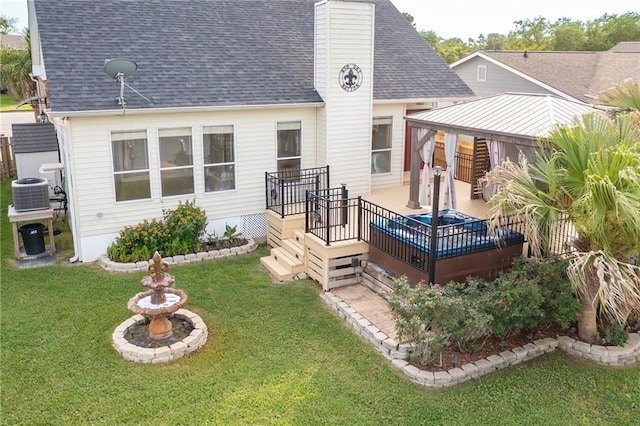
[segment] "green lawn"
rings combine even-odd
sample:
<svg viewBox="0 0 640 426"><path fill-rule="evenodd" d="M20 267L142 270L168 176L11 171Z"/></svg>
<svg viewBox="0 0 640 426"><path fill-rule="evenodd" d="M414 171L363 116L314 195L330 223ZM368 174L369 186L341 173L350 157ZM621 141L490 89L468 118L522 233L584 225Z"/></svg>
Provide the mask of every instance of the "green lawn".
<svg viewBox="0 0 640 426"><path fill-rule="evenodd" d="M0 94L0 111L16 111L16 106L21 100L17 99L13 96L9 94ZM21 111L26 109L27 111L32 110L31 104L26 104L17 109Z"/></svg>
<svg viewBox="0 0 640 426"><path fill-rule="evenodd" d="M315 283L306 280L284 285L274 284L259 265L259 257L267 253L265 246L249 256L172 268L178 287L184 289L190 298L187 308L199 313L210 329L209 341L201 351L169 365L140 365L124 361L111 346L111 332L131 314L126 307L128 299L144 288L138 283L143 274L122 275L105 273L96 265L60 265L20 271L11 266L12 245L6 212L2 217L1 326L1 420L3 424L153 424L355 424L359 425L478 424L591 424L632 425L640 418L640 368L610 369L572 361L555 352L535 362L504 371L458 387L441 390L426 390L410 382L324 306L318 296L320 289ZM10 183L2 181L2 210L10 201Z"/></svg>

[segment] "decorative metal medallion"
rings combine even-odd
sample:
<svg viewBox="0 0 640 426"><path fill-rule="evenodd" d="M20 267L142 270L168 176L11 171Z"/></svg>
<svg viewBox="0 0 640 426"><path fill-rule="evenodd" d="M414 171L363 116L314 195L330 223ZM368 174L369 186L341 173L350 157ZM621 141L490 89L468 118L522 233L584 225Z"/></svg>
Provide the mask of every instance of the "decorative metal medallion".
<svg viewBox="0 0 640 426"><path fill-rule="evenodd" d="M361 85L363 81L363 73L361 69L357 65L353 64L348 64L341 68L339 75L339 84L345 91L352 92L358 89Z"/></svg>

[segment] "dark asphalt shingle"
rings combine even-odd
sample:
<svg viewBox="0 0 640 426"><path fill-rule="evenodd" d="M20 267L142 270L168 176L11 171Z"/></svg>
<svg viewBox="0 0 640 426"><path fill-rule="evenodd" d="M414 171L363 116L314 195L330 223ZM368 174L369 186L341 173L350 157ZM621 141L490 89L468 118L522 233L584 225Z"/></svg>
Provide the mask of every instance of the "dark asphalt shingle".
<svg viewBox="0 0 640 426"><path fill-rule="evenodd" d="M12 124L12 149L15 154L36 153L43 152L58 151L58 143L55 129L53 124L49 123L26 123L24 124Z"/></svg>
<svg viewBox="0 0 640 426"><path fill-rule="evenodd" d="M66 0L62 2L35 0L52 111L117 110L118 84L103 73L104 59L125 58L136 61L139 70L126 82L152 100L151 105L128 89L124 92L128 108L165 108L210 106L306 103L323 101L313 87L314 0L197 0L183 1L143 0L107 0L89 3L84 0ZM471 91L407 22L388 0L370 0L376 5L374 88L374 99L407 99L464 96L472 95Z"/></svg>

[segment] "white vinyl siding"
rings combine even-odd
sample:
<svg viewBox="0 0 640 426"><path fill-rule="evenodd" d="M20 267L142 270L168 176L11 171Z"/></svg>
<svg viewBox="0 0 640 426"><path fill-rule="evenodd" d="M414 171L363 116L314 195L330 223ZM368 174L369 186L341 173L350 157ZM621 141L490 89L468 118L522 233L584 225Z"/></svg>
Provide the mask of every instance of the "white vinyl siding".
<svg viewBox="0 0 640 426"><path fill-rule="evenodd" d="M391 132L390 173L371 174L371 188L381 188L401 185L403 180L403 174L405 134L405 122L403 118L406 110L404 104L381 104L373 106L373 117L388 117L392 119Z"/></svg>
<svg viewBox="0 0 640 426"><path fill-rule="evenodd" d="M326 40L324 52L319 56L326 57L326 91L323 96L325 102L324 129L319 131L326 143L324 151L318 157L324 156L331 169L331 186L346 185L350 196L366 195L370 193L371 183L371 143L373 84L373 54L375 5L367 3L329 2L320 4L327 24L324 29L325 33L317 36ZM346 92L340 85L340 70L347 64L357 65L362 71L362 84L356 91Z"/></svg>
<svg viewBox="0 0 640 426"><path fill-rule="evenodd" d="M304 128L315 128L316 108L291 108L209 112L115 116L109 117L80 117L70 118L65 127L66 133L73 138L73 146L68 149L73 156L69 165L73 172L72 182L73 190L69 195L78 210L77 222L79 237L86 242L79 248L82 261L92 261L98 254L106 252L106 247L125 225L134 225L145 219L162 218L163 209L174 208L180 200L193 200L206 211L210 223L234 223L234 219L243 215L264 214L264 173L276 171L276 157L275 122L298 121L302 123ZM160 175L160 157L158 141L158 129L190 128L194 140L201 141L203 131L209 126L234 126L236 191L206 192L203 169L204 165L204 155L201 142L193 144L193 167L201 172L195 174L195 193L166 198L161 196ZM111 131L127 131L136 130L146 127L148 140L151 188L151 199L115 203L110 143ZM304 133L304 152L315 152L315 132ZM319 164L305 163L305 167L315 167ZM103 246L94 246L96 241L104 242Z"/></svg>

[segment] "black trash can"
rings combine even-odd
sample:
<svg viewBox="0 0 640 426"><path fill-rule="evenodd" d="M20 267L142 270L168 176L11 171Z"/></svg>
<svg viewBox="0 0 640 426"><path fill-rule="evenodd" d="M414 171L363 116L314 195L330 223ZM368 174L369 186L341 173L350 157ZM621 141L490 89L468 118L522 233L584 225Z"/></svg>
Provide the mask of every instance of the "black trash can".
<svg viewBox="0 0 640 426"><path fill-rule="evenodd" d="M36 255L45 251L44 235L45 225L38 223L31 223L18 227L23 240L25 251L27 255Z"/></svg>

